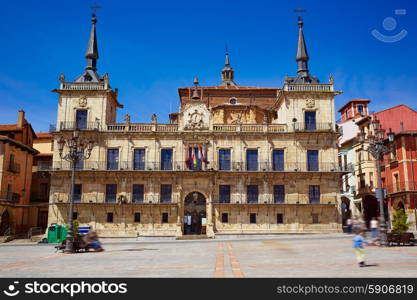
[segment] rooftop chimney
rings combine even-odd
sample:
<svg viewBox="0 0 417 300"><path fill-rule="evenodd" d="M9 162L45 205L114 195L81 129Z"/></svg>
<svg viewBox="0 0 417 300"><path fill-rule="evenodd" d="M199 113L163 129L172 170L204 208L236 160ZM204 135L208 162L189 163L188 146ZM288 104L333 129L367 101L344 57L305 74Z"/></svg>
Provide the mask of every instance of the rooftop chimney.
<svg viewBox="0 0 417 300"><path fill-rule="evenodd" d="M19 110L18 113L18 117L17 126L20 128L22 128L24 124L25 116L25 111L23 110Z"/></svg>

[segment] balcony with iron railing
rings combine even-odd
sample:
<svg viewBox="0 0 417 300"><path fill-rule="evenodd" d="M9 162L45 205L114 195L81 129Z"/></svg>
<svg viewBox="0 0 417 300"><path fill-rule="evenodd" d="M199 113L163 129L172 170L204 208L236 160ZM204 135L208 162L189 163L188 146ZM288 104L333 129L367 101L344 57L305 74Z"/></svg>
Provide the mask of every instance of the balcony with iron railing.
<svg viewBox="0 0 417 300"><path fill-rule="evenodd" d="M14 203L19 202L20 198L20 195L17 193L12 192L8 191L0 191L0 202L12 202Z"/></svg>
<svg viewBox="0 0 417 300"><path fill-rule="evenodd" d="M180 198L178 194L172 193L170 197L168 196L165 198L161 198L161 195L157 194L149 194L145 193L139 197L135 197L134 195L123 192L124 193L118 193L105 195L104 199L101 201L94 201L86 197L82 194L74 194L74 201L77 205L82 204L97 204L134 205L164 204L168 205L177 204ZM60 204L68 204L68 201L59 200L55 203Z"/></svg>
<svg viewBox="0 0 417 300"><path fill-rule="evenodd" d="M52 167L52 162L50 161L39 161L36 166L36 171L47 171L51 169Z"/></svg>
<svg viewBox="0 0 417 300"><path fill-rule="evenodd" d="M350 172L348 168L339 166L338 163L322 163L314 164L305 162L283 163L275 164L269 161L251 162L252 163L240 162L224 162L220 163L214 162L205 163L200 161L196 163L191 162L179 161L156 162L154 161L138 162L126 161L118 162L96 161L87 161L77 164L76 170L83 171L171 171L185 171L190 172L197 171L206 172L210 171L229 172ZM71 170L71 166L70 162L64 161L55 161L51 170L55 171L66 170Z"/></svg>
<svg viewBox="0 0 417 300"><path fill-rule="evenodd" d="M300 203L299 201L295 202L288 202L283 198L282 201L278 201L275 199L273 194L265 194L259 194L257 199L248 200L247 196L243 195L230 201L226 201L217 195L213 199L213 204L218 205L277 205L275 206L284 205L330 205L334 206L337 201L337 197L326 197L325 201L318 199L312 199L312 201L306 198L306 202Z"/></svg>
<svg viewBox="0 0 417 300"><path fill-rule="evenodd" d="M401 181L396 184L388 185L385 187L387 192L387 194L391 194L403 192L416 192L417 194L417 182L415 181Z"/></svg>
<svg viewBox="0 0 417 300"><path fill-rule="evenodd" d="M49 193L47 193L33 192L32 194L31 192L30 202L38 203L41 202L48 202L49 200Z"/></svg>
<svg viewBox="0 0 417 300"><path fill-rule="evenodd" d="M63 121L58 124L58 126L52 125L50 125L50 132L65 131L81 130L82 131L96 131L100 130L101 126L99 122L88 122L82 123L70 121Z"/></svg>
<svg viewBox="0 0 417 300"><path fill-rule="evenodd" d="M336 126L334 126L332 122L329 122L325 123L293 123L291 126L293 127L293 131L298 132L305 132L324 131L336 131Z"/></svg>
<svg viewBox="0 0 417 300"><path fill-rule="evenodd" d="M281 124L213 124L213 125L211 130L206 130L203 132L224 133L277 133L300 132L336 132L336 126L329 122L327 123L303 123ZM88 122L85 124L80 125L75 122L62 122L57 126L50 124L50 132L53 132L78 129L79 130L97 130L103 132L138 132L149 133L153 132L166 133L175 133L180 132L178 124L163 124L141 123L133 123L129 124L123 123L116 123L104 125L96 122Z"/></svg>
<svg viewBox="0 0 417 300"><path fill-rule="evenodd" d="M20 172L20 164L14 162L10 162L7 168L7 171L12 173L19 174Z"/></svg>

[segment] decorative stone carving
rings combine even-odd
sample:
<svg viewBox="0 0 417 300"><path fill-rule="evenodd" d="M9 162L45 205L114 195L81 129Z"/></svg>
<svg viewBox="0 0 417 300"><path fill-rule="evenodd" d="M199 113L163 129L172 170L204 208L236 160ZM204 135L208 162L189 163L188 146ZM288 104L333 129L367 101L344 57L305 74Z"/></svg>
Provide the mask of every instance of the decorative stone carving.
<svg viewBox="0 0 417 300"><path fill-rule="evenodd" d="M184 129L189 130L205 130L209 128L209 112L204 104L189 104L184 111L183 116L183 123Z"/></svg>
<svg viewBox="0 0 417 300"><path fill-rule="evenodd" d="M126 124L130 124L131 120L131 116L128 114L126 114L124 120L124 121Z"/></svg>
<svg viewBox="0 0 417 300"><path fill-rule="evenodd" d="M151 117L151 122L153 123L157 123L157 116L154 112Z"/></svg>
<svg viewBox="0 0 417 300"><path fill-rule="evenodd" d="M315 100L313 99L308 99L307 98L306 103L307 108L314 108L315 106Z"/></svg>
<svg viewBox="0 0 417 300"><path fill-rule="evenodd" d="M83 97L80 97L79 100L79 106L82 107L86 107L87 105L87 99L84 95Z"/></svg>

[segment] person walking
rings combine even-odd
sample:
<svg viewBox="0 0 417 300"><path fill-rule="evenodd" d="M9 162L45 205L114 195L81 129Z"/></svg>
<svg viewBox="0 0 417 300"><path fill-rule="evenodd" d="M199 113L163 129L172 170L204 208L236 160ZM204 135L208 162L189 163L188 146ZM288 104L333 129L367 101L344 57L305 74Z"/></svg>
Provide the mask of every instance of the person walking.
<svg viewBox="0 0 417 300"><path fill-rule="evenodd" d="M371 221L370 220L371 233L372 239L375 240L377 239L379 235L378 230L378 219L377 221L376 217L373 217Z"/></svg>
<svg viewBox="0 0 417 300"><path fill-rule="evenodd" d="M350 233L348 234L352 233L352 219L349 217L346 221L347 229L347 233Z"/></svg>
<svg viewBox="0 0 417 300"><path fill-rule="evenodd" d="M353 241L353 246L356 256L357 261L359 265L359 267L366 267L365 260L364 244L369 245L369 243L364 239L363 234L364 233L363 230L357 230L356 234L352 241Z"/></svg>

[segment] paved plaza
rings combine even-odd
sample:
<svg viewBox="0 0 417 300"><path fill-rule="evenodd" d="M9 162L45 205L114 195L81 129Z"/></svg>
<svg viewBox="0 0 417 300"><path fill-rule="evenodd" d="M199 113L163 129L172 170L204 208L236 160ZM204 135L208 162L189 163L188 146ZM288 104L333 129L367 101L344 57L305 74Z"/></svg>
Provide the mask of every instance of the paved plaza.
<svg viewBox="0 0 417 300"><path fill-rule="evenodd" d="M0 277L170 277L231 277L235 278L248 277L417 277L417 246L380 248L372 245L366 249L367 263L375 266L359 268L356 263L351 240L353 236L341 234L310 235L280 235L272 237L260 237L206 240L186 240L104 241L105 251L100 253L63 254L55 251L54 245L15 242L0 245Z"/></svg>

